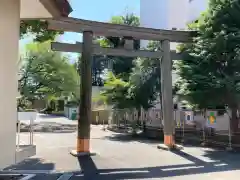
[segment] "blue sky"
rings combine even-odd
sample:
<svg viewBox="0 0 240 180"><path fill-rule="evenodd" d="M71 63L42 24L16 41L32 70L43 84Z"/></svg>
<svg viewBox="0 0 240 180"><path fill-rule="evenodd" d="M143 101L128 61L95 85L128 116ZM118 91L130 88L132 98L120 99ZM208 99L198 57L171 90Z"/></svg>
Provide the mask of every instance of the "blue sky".
<svg viewBox="0 0 240 180"><path fill-rule="evenodd" d="M70 0L70 2L73 8L73 11L70 16L73 17L85 19L90 20L102 21L103 22L109 21L112 16L121 15L125 14L128 12L132 12L137 15L139 15L140 9L140 0ZM81 39L81 35L74 33L66 33L62 38L61 36L61 40L69 42L73 42L78 41Z"/></svg>
<svg viewBox="0 0 240 180"><path fill-rule="evenodd" d="M109 21L112 16L121 15L123 15L129 12L139 15L140 11L140 0L70 0L70 3L73 9L73 12L69 15L72 17L80 18L90 20L100 21L105 22ZM77 41L81 41L82 37L81 34L73 33L66 33L60 37L58 39L65 42L74 43ZM29 37L22 40L21 40L20 44L21 48L23 48L25 44L31 42L31 37Z"/></svg>
<svg viewBox="0 0 240 180"><path fill-rule="evenodd" d="M69 0L71 5L73 9L73 12L69 15L72 17L84 19L91 20L106 22L110 20L112 16L123 15L129 12L129 13L133 13L139 16L140 12L140 0ZM58 38L60 40L59 41L71 43L75 43L77 41L81 41L82 39L82 35L77 33L70 33L68 32ZM32 41L32 37L28 37L20 41L20 47L22 52L24 52L24 46ZM72 53L66 53L69 55L71 63L75 61L78 54Z"/></svg>

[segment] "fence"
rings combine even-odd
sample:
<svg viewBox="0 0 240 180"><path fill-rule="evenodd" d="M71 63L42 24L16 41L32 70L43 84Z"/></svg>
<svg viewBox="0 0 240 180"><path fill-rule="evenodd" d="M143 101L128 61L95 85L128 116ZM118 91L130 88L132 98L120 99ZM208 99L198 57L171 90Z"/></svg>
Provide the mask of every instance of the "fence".
<svg viewBox="0 0 240 180"><path fill-rule="evenodd" d="M229 149L235 148L236 149L240 148L240 133L234 133L231 131L230 120L229 112L224 109L216 110L197 111L185 110L177 110L173 111L173 115L175 124L175 137L177 142L186 144L195 145L203 145L219 147L223 147ZM112 130L117 130L123 132L133 132L140 131L144 132L147 137L156 138L160 139L163 138L163 130L164 124L162 118L160 109L150 109L146 111L143 110L139 111L132 109L119 109L115 110L110 110L109 113L108 124L108 128Z"/></svg>

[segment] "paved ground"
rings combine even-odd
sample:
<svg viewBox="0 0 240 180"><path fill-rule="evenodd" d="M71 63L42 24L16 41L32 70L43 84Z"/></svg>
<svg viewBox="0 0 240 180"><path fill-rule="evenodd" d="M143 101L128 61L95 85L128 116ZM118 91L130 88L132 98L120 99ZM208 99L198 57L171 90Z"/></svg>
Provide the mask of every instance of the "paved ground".
<svg viewBox="0 0 240 180"><path fill-rule="evenodd" d="M80 180L107 180L130 179L140 179L144 180L148 179L175 180L237 180L240 175L240 154L229 153L222 151L213 151L212 149L192 147L185 147L183 151L179 152L170 152L157 149L157 142L147 141L137 139L133 139L103 130L100 126L92 126L91 146L93 151L98 154L90 158L86 158L77 159L69 155L69 151L75 147L76 133L36 133L34 141L37 146L37 155L16 166L10 167L6 173L17 173L32 174L32 176L28 176L30 180ZM23 133L22 138L28 136Z"/></svg>

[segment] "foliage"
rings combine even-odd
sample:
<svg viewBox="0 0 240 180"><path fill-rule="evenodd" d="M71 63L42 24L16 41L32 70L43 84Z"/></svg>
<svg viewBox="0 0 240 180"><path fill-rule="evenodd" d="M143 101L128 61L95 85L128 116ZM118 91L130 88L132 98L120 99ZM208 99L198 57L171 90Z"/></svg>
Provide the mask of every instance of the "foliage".
<svg viewBox="0 0 240 180"><path fill-rule="evenodd" d="M110 74L106 82L105 87L105 91L103 91L101 95L103 96L108 104L112 104L116 108L135 108L139 109L141 108L147 109L155 105L156 101L160 95L160 60L158 59L142 58L138 58L134 60L134 69L133 67L128 81L124 81L123 79L115 77L113 74ZM150 43L148 49L151 50L155 50L159 48L159 43Z"/></svg>
<svg viewBox="0 0 240 180"><path fill-rule="evenodd" d="M79 77L77 72L73 65L68 63L68 59L61 54L57 52L53 52L49 50L49 41L41 44L37 43L29 44L27 47L27 51L26 56L21 59L23 59L22 66L20 70L20 92L23 96L28 98L29 100L38 99L47 99L51 101L63 96L69 96L71 95L75 97L79 97Z"/></svg>
<svg viewBox="0 0 240 180"><path fill-rule="evenodd" d="M21 97L17 99L17 107L19 112L21 110L22 111L26 109L29 109L31 107L32 103L29 101L28 101L26 97Z"/></svg>
<svg viewBox="0 0 240 180"><path fill-rule="evenodd" d="M201 16L198 21L194 22L190 27L199 30L199 35L195 38L194 43L182 45L181 49L184 54L183 61L178 61L176 64L177 73L181 78L178 83L180 87L179 94L181 95L190 102L201 108L215 108L220 105L222 106L227 105L232 109L232 119L236 121L236 110L239 105L240 85L240 40L240 24L238 18L240 14L240 0L209 0L209 8L206 13Z"/></svg>
<svg viewBox="0 0 240 180"><path fill-rule="evenodd" d="M107 56L109 57L104 56L105 60L112 61L112 69L111 69L116 76L125 80L128 80L130 74L133 67L133 62L134 58L124 57L119 57ZM124 16L113 16L110 22L116 24L122 24L132 26L139 26L140 24L140 22L139 17L138 17L133 14L128 14ZM98 43L103 47L122 48L124 47L125 42L125 38L115 37L101 37L100 39L99 37ZM140 45L140 41L138 40L134 40L134 49L139 49ZM106 68L110 68L106 65L105 66Z"/></svg>
<svg viewBox="0 0 240 180"><path fill-rule="evenodd" d="M104 84L102 77L102 75L104 71L108 66L108 58L105 57L100 55L96 55L93 57L92 72L92 85L95 86L103 86Z"/></svg>
<svg viewBox="0 0 240 180"><path fill-rule="evenodd" d="M25 35L30 34L34 35L34 40L38 42L42 42L55 39L56 36L63 33L63 32L56 31L52 30L48 30L47 25L48 27L48 25L46 21L36 20L21 20L20 25L20 38L24 38Z"/></svg>
<svg viewBox="0 0 240 180"><path fill-rule="evenodd" d="M130 106L131 102L131 100L128 94L129 84L129 83L115 77L113 73L109 72L109 74L106 82L104 86L105 88L105 89L100 95L102 100L109 104L113 105L113 108L118 108L120 109L127 108Z"/></svg>
<svg viewBox="0 0 240 180"><path fill-rule="evenodd" d="M160 102L161 97L159 100L161 87L160 84L160 74L161 70L160 65L160 59L142 58L137 58L134 62L134 67L130 76L130 84L131 84L129 92L130 92L131 99L133 99L135 103L134 107L138 108L143 107L141 108L147 109L154 106L157 102L156 101ZM152 51L155 50L159 50L160 47L160 43L154 42L150 42L147 49Z"/></svg>

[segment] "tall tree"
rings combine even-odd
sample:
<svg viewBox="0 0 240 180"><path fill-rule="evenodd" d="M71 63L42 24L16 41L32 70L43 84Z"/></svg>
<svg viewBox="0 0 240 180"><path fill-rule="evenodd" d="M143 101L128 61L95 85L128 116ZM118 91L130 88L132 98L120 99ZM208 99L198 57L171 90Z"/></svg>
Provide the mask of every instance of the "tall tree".
<svg viewBox="0 0 240 180"><path fill-rule="evenodd" d="M135 59L133 64L134 66L131 71L129 78L127 81L118 77L114 77L111 73L105 84L106 89L101 94L105 99L107 103L112 104L116 108L135 108L139 109L142 108L147 109L154 106L160 99L157 97L160 97L160 59L140 58ZM159 50L160 44L159 43L151 42L148 47L149 50Z"/></svg>
<svg viewBox="0 0 240 180"><path fill-rule="evenodd" d="M184 56L183 61L178 61L176 65L177 71L181 78L179 82L180 88L179 94L183 95L187 100L201 108L215 108L220 105L221 106L228 105L232 112L231 117L231 126L233 131L237 131L239 119L237 113L237 109L239 108L240 92L240 24L238 18L240 14L240 0L209 0L209 7L206 13L197 21L190 26L190 27L199 31L199 35L192 44L186 44L181 47L185 55Z"/></svg>
<svg viewBox="0 0 240 180"><path fill-rule="evenodd" d="M29 100L38 99L46 99L50 97L55 97L68 96L72 95L76 97L79 96L79 79L78 74L73 64L69 64L68 59L61 54L61 53L49 51L49 46L50 48L49 42L38 44L40 43L34 43L27 46L27 52L25 57L23 57L22 65L20 69L20 91L21 95L26 96Z"/></svg>
<svg viewBox="0 0 240 180"><path fill-rule="evenodd" d="M112 61L112 69L111 69L116 76L119 77L123 78L124 80L128 80L131 70L133 67L133 62L134 58L122 57L118 57L108 56L107 59ZM132 26L139 26L140 24L140 22L139 17L138 17L133 14L128 14L124 16L113 16L110 22L114 24L122 24ZM123 48L123 47L125 43L125 38L113 37L102 37L98 40L101 46L104 47ZM140 41L138 40L134 40L134 49L139 49L140 47Z"/></svg>

